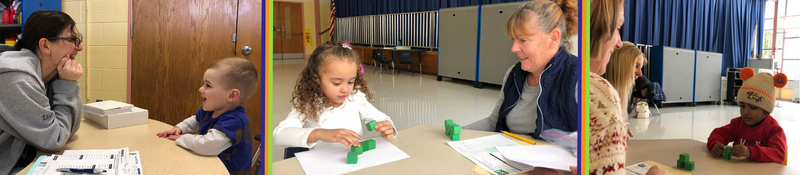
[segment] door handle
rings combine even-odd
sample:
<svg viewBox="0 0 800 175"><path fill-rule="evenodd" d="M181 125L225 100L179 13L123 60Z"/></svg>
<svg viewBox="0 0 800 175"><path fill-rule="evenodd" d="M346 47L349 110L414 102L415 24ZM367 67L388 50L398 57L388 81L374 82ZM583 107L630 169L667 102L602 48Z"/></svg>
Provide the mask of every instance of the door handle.
<svg viewBox="0 0 800 175"><path fill-rule="evenodd" d="M252 50L252 48L248 46L244 46L242 49L242 53L243 55L247 55L251 54Z"/></svg>

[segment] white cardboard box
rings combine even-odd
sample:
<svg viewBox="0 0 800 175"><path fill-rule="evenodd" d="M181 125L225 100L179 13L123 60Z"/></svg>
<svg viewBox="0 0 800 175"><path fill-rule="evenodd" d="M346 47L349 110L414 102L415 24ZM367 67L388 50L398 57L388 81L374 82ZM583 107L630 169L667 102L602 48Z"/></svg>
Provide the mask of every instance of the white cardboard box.
<svg viewBox="0 0 800 175"><path fill-rule="evenodd" d="M85 104L83 108L83 111L85 111L100 115L105 115L116 114L120 113L131 112L132 104L125 103L111 100L107 100L105 101L86 104Z"/></svg>
<svg viewBox="0 0 800 175"><path fill-rule="evenodd" d="M111 129L123 127L139 125L148 123L148 111L137 107L133 107L130 112L108 115L100 115L90 112L84 111L85 117L90 120L107 129Z"/></svg>

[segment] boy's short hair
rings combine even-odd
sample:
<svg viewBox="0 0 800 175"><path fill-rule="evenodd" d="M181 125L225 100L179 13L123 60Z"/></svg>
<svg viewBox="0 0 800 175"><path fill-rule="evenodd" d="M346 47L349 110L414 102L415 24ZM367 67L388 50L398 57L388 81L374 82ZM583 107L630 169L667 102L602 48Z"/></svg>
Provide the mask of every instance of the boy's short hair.
<svg viewBox="0 0 800 175"><path fill-rule="evenodd" d="M238 89L240 92L240 105L245 103L257 90L259 83L259 78L257 70L253 64L248 59L232 57L230 58L226 58L215 61L207 68L210 69L218 69L223 75L223 81L226 87L230 89Z"/></svg>

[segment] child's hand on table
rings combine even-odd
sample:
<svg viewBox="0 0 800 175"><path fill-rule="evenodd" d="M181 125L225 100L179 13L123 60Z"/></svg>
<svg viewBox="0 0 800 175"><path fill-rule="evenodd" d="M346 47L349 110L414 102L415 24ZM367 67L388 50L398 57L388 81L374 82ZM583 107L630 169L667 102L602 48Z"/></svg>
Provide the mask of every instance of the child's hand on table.
<svg viewBox="0 0 800 175"><path fill-rule="evenodd" d="M387 120L384 121L378 122L377 121L377 125L375 127L375 131L378 132L382 133L383 136L387 138L392 138L394 135L394 130L393 126L391 122Z"/></svg>
<svg viewBox="0 0 800 175"><path fill-rule="evenodd" d="M724 151L725 147L724 145L718 142L712 145L711 153L713 157L718 158L724 155Z"/></svg>
<svg viewBox="0 0 800 175"><path fill-rule="evenodd" d="M310 143L315 142L320 140L324 142L333 143L339 142L345 145L345 146L349 146L353 145L360 146L359 140L363 138L358 134L353 131L346 129L314 129L311 133L307 141Z"/></svg>
<svg viewBox="0 0 800 175"><path fill-rule="evenodd" d="M738 157L744 157L748 159L750 158L751 154L749 147L742 144L740 144L732 147L730 151L732 154Z"/></svg>
<svg viewBox="0 0 800 175"><path fill-rule="evenodd" d="M171 135L166 138L173 141L174 141L181 137L183 135L181 134L177 134L175 135Z"/></svg>
<svg viewBox="0 0 800 175"><path fill-rule="evenodd" d="M160 138L168 138L174 135L178 135L179 138L180 136L182 131L179 127L175 127L169 130L164 131L157 133L157 136ZM178 139L176 138L174 139L169 139L172 140Z"/></svg>
<svg viewBox="0 0 800 175"><path fill-rule="evenodd" d="M648 171L646 174L647 175L668 175L668 172L665 170L661 168L657 165L653 165Z"/></svg>

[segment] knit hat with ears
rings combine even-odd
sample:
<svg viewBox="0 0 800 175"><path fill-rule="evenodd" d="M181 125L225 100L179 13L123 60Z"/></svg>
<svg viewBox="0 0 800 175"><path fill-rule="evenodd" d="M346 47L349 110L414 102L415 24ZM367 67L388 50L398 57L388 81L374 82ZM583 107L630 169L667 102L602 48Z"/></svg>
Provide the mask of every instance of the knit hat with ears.
<svg viewBox="0 0 800 175"><path fill-rule="evenodd" d="M782 88L787 84L788 80L787 76L781 72L774 76L771 74L766 72L762 72L754 75L754 70L749 67L745 67L740 72L740 76L744 81L744 82L737 95L737 101L754 105L772 114L776 102L775 97L775 92L776 88Z"/></svg>

